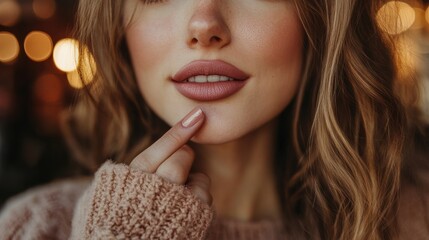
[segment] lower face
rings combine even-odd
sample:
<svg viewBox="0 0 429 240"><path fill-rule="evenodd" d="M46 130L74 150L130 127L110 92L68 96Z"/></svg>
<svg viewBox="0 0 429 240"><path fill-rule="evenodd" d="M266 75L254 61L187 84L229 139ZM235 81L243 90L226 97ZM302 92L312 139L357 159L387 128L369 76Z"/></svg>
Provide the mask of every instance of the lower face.
<svg viewBox="0 0 429 240"><path fill-rule="evenodd" d="M252 132L273 121L290 103L296 93L300 81L303 41L303 31L292 0L189 0L185 1L173 0L162 0L148 4L138 0L126 0L125 7L126 40L140 91L150 108L169 125L173 125L195 107L202 108L206 116L206 122L198 133L194 136L193 141L202 144L220 144L236 140ZM198 60L218 60L229 63L244 72L248 77L241 88L232 94L215 100L196 99L181 93L172 79L185 65Z"/></svg>

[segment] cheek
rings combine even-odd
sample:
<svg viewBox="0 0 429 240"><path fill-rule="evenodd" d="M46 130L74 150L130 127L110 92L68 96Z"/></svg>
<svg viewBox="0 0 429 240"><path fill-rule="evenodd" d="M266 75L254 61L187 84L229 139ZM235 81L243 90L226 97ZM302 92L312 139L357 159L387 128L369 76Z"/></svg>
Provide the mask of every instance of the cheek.
<svg viewBox="0 0 429 240"><path fill-rule="evenodd" d="M160 102L155 100L159 98L159 91L154 91L154 89L165 89L164 85L167 81L160 81L161 77L167 76L165 69L168 69L166 58L167 59L171 57L170 55L173 51L172 46L174 45L171 37L172 33L171 24L168 20L157 22L148 20L139 20L139 22L143 22L146 24L141 24L130 27L126 33L126 38L131 58L132 63L136 76L139 88L144 98L150 106L157 106L156 109L162 107Z"/></svg>
<svg viewBox="0 0 429 240"><path fill-rule="evenodd" d="M164 30L170 25L167 23L161 23L155 24L147 23L147 24L131 27L126 33L126 37L128 46L133 64L137 74L149 72L161 62L170 51L168 47L172 44L170 44L171 38L168 34L168 30ZM162 31L159 29L163 29Z"/></svg>
<svg viewBox="0 0 429 240"><path fill-rule="evenodd" d="M263 43L256 45L260 50L255 53L257 58L264 62L265 69L260 68L261 70L258 74L257 78L263 80L256 83L259 85L255 88L258 93L254 94L261 97L258 99L252 99L252 106L258 106L259 112L254 114L259 117L258 121L262 123L266 122L278 115L289 105L296 94L301 81L302 55L303 44L302 29L300 23L297 18L287 17L286 21L276 22L274 29L280 29L276 32L270 31L264 28L265 32L261 33L261 39L263 39Z"/></svg>
<svg viewBox="0 0 429 240"><path fill-rule="evenodd" d="M301 76L303 41L303 30L297 14L283 14L278 17L274 18L259 19L259 22L252 22L253 28L248 29L254 33L245 35L253 38L247 47L254 49L246 59L254 59L254 69L259 69L256 78L260 80L254 83L259 85L253 89L258 92L255 95L263 97L265 99L254 99L254 104L258 104L263 109L270 109L273 113L282 111L290 102L296 93L300 82Z"/></svg>
<svg viewBox="0 0 429 240"><path fill-rule="evenodd" d="M255 22L250 22L248 31L244 36L251 38L246 41L250 43L246 52L252 53L253 57L264 61L264 64L273 67L287 67L288 65L300 60L303 40L302 33L303 35L302 27L296 14L283 14L283 17L259 19L261 21Z"/></svg>

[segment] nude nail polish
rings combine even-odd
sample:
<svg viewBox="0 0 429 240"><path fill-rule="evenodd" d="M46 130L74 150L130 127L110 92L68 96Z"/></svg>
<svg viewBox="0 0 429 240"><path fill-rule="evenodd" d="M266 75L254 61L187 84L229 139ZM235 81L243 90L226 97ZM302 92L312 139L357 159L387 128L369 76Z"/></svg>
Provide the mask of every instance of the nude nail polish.
<svg viewBox="0 0 429 240"><path fill-rule="evenodd" d="M203 118L203 111L199 108L190 113L183 119L181 123L183 127L188 128L192 127L193 126Z"/></svg>

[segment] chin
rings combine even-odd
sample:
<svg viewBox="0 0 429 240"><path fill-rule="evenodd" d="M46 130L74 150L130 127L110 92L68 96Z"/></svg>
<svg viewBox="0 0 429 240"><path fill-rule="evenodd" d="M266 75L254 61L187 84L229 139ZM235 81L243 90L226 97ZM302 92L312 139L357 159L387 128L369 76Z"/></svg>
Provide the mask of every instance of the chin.
<svg viewBox="0 0 429 240"><path fill-rule="evenodd" d="M204 145L217 145L226 143L230 141L232 140L221 139L219 138L214 138L210 136L200 135L195 135L190 141L197 144Z"/></svg>
<svg viewBox="0 0 429 240"><path fill-rule="evenodd" d="M204 125L191 140L193 142L197 144L208 145L214 145L223 144L237 140L244 136L247 133L243 133L239 131L232 131L231 129L227 129L225 128L219 129L219 126L215 127L210 127L212 126Z"/></svg>
<svg viewBox="0 0 429 240"><path fill-rule="evenodd" d="M190 141L197 144L204 145L218 145L227 143L236 140L233 138L215 138L210 136L200 135L195 135Z"/></svg>

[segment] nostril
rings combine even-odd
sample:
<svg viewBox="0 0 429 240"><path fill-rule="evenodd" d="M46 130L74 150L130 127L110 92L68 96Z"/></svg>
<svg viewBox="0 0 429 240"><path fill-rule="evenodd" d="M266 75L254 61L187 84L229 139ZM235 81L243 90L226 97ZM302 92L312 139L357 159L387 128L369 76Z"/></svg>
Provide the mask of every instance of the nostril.
<svg viewBox="0 0 429 240"><path fill-rule="evenodd" d="M211 41L216 42L220 42L221 40L221 38L217 36L213 36L211 39Z"/></svg>
<svg viewBox="0 0 429 240"><path fill-rule="evenodd" d="M203 41L201 41L205 39L199 39L195 37L191 39L190 43L193 45L200 43L200 44L204 44L217 43L222 42L222 38L221 38L217 36L213 36L207 39L208 40Z"/></svg>

